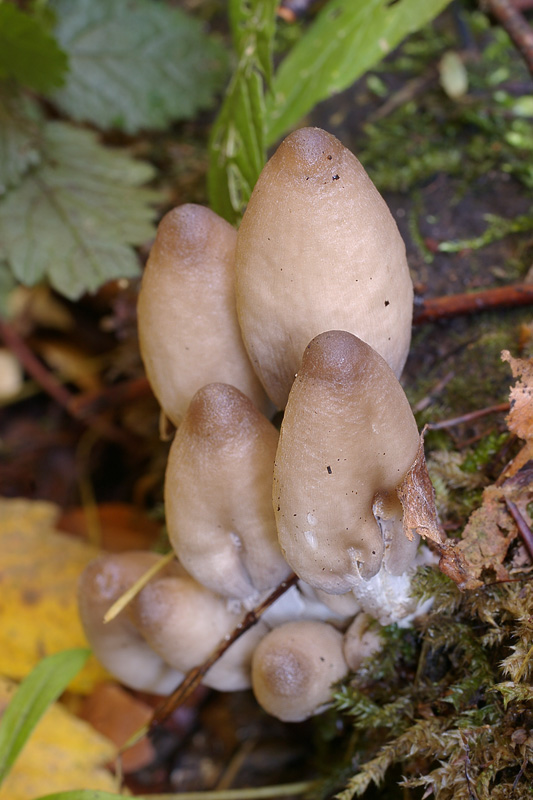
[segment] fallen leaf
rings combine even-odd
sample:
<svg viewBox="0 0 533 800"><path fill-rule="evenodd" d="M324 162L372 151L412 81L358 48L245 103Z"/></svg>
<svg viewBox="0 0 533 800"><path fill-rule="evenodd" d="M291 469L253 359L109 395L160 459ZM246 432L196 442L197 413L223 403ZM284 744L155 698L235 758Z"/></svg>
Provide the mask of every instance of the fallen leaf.
<svg viewBox="0 0 533 800"><path fill-rule="evenodd" d="M443 537L440 531L435 503L435 495L433 486L427 470L424 451L424 433L422 432L416 457L411 467L405 476L397 491L403 510L403 528L408 539L412 541L414 532L438 544L443 543Z"/></svg>
<svg viewBox="0 0 533 800"><path fill-rule="evenodd" d="M101 537L100 546L105 550L111 552L122 552L128 550L140 550L151 549L161 535L161 524L151 519L140 509L134 506L123 503L104 503L96 506ZM63 512L57 523L59 529L86 540L91 539L86 511L82 508L72 508Z"/></svg>
<svg viewBox="0 0 533 800"><path fill-rule="evenodd" d="M513 377L517 378L521 377L511 389L510 394L511 409L507 419L509 430L524 440L529 441L533 440L533 359L523 359L513 358L508 351L502 351L502 360L507 361L510 365Z"/></svg>
<svg viewBox="0 0 533 800"><path fill-rule="evenodd" d="M153 709L148 704L137 698L115 683L105 683L97 687L85 700L81 710L80 716L88 722L97 731L113 742L118 748L123 745L140 729L149 724L153 714ZM150 740L145 737L126 750L121 757L121 763L122 769L125 774L141 769L151 763L155 757L155 750Z"/></svg>
<svg viewBox="0 0 533 800"><path fill-rule="evenodd" d="M108 791L117 790L115 779L105 767L116 755L116 748L110 741L92 729L89 724L73 716L56 702L46 711L0 789L0 800L30 800L44 793L81 788ZM0 713L10 700L16 685L8 679L0 676Z"/></svg>
<svg viewBox="0 0 533 800"><path fill-rule="evenodd" d="M0 499L0 673L15 679L23 678L46 655L70 648L88 647L78 615L76 598L78 577L88 562L98 555L97 549L57 531L55 526L60 510L51 503ZM69 687L73 692L89 693L94 685L109 677L93 658Z"/></svg>

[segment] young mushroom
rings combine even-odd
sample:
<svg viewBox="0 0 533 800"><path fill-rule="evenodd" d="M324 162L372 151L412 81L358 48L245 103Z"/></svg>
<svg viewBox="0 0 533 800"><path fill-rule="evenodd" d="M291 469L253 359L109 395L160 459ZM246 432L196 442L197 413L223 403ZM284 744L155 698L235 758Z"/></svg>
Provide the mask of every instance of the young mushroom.
<svg viewBox="0 0 533 800"><path fill-rule="evenodd" d="M394 373L378 353L356 336L345 331L330 331L315 337L307 347L287 404L274 469L273 500L280 544L287 561L302 580L327 593L341 595L351 590L362 608L385 624L409 612L409 580L405 573L414 562L419 536L408 539L402 528L402 508L396 490L415 460L419 443L417 427L407 399Z"/></svg>
<svg viewBox="0 0 533 800"><path fill-rule="evenodd" d="M104 623L103 618L113 603L143 575L160 558L154 553L132 551L118 554L106 554L92 561L85 569L80 578L78 589L78 603L82 624L89 642L96 657L104 667L126 685L132 688L157 694L166 694L174 690L183 678L183 674L173 668L153 650L126 613L122 613L109 623Z"/></svg>
<svg viewBox="0 0 533 800"><path fill-rule="evenodd" d="M242 611L232 607L228 600L201 585L176 565L172 573L152 579L133 600L129 609L129 615L133 623L150 646L167 664L184 673L203 663L211 653L242 621ZM251 684L251 660L253 649L268 630L267 626L260 620L234 643L204 676L201 682L210 687L222 691L235 691L249 688Z"/></svg>
<svg viewBox="0 0 533 800"><path fill-rule="evenodd" d="M268 407L266 396L251 366L243 344L236 314L234 287L234 263L236 232L228 223L208 208L188 203L172 210L161 221L143 277L138 303L138 324L140 348L148 379L165 414L175 425L179 424L194 393L205 384L215 381L227 382L239 387L261 410Z"/></svg>
<svg viewBox="0 0 533 800"><path fill-rule="evenodd" d="M348 670L343 653L343 635L328 623L316 621L289 622L274 629L264 637L254 651L252 662L252 686L257 701L268 713L286 722L301 721L322 710L331 699L331 685L345 677Z"/></svg>
<svg viewBox="0 0 533 800"><path fill-rule="evenodd" d="M303 128L286 138L264 168L256 184L238 232L236 258L237 309L244 340L253 365L271 399L278 408L283 408L306 345L316 334L336 328L350 331L368 343L383 356L398 377L407 357L411 333L413 291L402 238L387 206L358 160L335 137L317 128Z"/></svg>
<svg viewBox="0 0 533 800"><path fill-rule="evenodd" d="M225 384L216 383L205 386L196 393L176 434L170 450L165 481L165 506L168 532L173 547L186 571L203 585L224 596L255 602L259 594L274 588L291 572L279 549L271 499L272 474L278 438L278 431L237 388Z"/></svg>

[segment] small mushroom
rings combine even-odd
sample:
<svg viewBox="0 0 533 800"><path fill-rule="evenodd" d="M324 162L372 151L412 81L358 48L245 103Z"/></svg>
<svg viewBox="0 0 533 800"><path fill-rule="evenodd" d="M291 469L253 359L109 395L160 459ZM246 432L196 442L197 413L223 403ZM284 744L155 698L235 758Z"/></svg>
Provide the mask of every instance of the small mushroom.
<svg viewBox="0 0 533 800"><path fill-rule="evenodd" d="M345 658L350 670L354 671L358 669L364 661L370 658L381 649L384 643L375 627L372 627L373 620L369 615L364 613L357 614L344 635L343 651Z"/></svg>
<svg viewBox="0 0 533 800"><path fill-rule="evenodd" d="M152 579L133 600L129 610L130 617L138 630L155 652L168 664L183 673L203 663L220 642L232 633L242 620L243 612L231 605L227 599L202 586L190 576L175 568L174 573ZM269 628L260 621L236 641L206 674L202 682L210 687L223 691L235 691L249 688L251 684L251 660L253 649Z"/></svg>
<svg viewBox="0 0 533 800"><path fill-rule="evenodd" d="M243 344L236 314L234 287L234 262L236 231L224 220L207 208L191 203L171 210L161 221L143 277L138 303L138 327L141 353L150 384L165 414L175 425L179 424L194 393L202 386L213 381L223 381L235 385L263 410L268 407L266 396L251 366Z"/></svg>
<svg viewBox="0 0 533 800"><path fill-rule="evenodd" d="M317 128L302 128L288 136L265 166L256 184L238 232L236 258L236 283L237 309L244 340L253 365L271 399L278 408L283 408L306 346L316 334L336 328L350 331L368 343L383 356L398 377L407 357L411 334L413 293L404 244L390 211L360 163L335 137Z"/></svg>
<svg viewBox="0 0 533 800"><path fill-rule="evenodd" d="M123 612L106 625L103 619L110 606L158 560L158 556L152 553L131 551L119 554L106 554L92 561L85 569L80 578L78 590L78 602L81 620L88 640L96 657L104 667L126 685L134 689L161 694L166 694L174 690L183 678L183 674L169 666L150 646L129 618L128 614Z"/></svg>
<svg viewBox="0 0 533 800"><path fill-rule="evenodd" d="M402 509L396 490L414 461L420 444L417 427L407 399L394 373L378 353L354 335L345 331L329 331L316 337L307 347L285 411L274 470L273 500L280 544L287 561L301 579L330 594L343 594L351 590L364 610L388 622L391 614L402 614L408 580L404 574L415 558L419 538L408 539L402 529ZM396 599L400 605L394 610Z"/></svg>
<svg viewBox="0 0 533 800"><path fill-rule="evenodd" d="M255 600L259 594L275 587L291 572L279 549L271 498L272 473L278 438L277 430L238 389L228 385L216 383L204 387L196 393L171 445L165 480L165 504L168 533L173 547L186 571L203 585L226 597Z"/></svg>
<svg viewBox="0 0 533 800"><path fill-rule="evenodd" d="M264 637L254 651L252 663L252 686L257 701L268 713L286 722L301 721L322 710L331 698L331 686L345 676L348 670L343 654L343 635L328 623L316 621L289 622L274 629Z"/></svg>

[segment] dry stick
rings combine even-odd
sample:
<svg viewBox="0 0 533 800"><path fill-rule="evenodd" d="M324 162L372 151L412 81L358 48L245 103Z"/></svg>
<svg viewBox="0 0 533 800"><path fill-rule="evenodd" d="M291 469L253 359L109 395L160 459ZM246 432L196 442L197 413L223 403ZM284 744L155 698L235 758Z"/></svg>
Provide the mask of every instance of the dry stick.
<svg viewBox="0 0 533 800"><path fill-rule="evenodd" d="M524 545L533 563L533 534L529 526L519 510L516 504L505 497L505 503L510 514L517 526Z"/></svg>
<svg viewBox="0 0 533 800"><path fill-rule="evenodd" d="M414 311L413 324L418 325L443 319L499 308L512 307L533 304L533 283L518 283L507 286L468 293L463 293L424 300Z"/></svg>
<svg viewBox="0 0 533 800"><path fill-rule="evenodd" d="M525 18L516 7L508 0L485 0L485 6L505 30L523 57L530 72L533 76L533 31Z"/></svg>
<svg viewBox="0 0 533 800"><path fill-rule="evenodd" d="M510 406L509 402L499 404L495 405L467 413L463 415L433 423L427 423L427 430L437 430L444 429L465 423L471 422L485 416L495 413L500 413L509 411Z"/></svg>
<svg viewBox="0 0 533 800"><path fill-rule="evenodd" d="M269 607L292 586L296 584L298 577L293 573L285 580L263 601L248 613L230 635L220 643L206 660L200 665L189 671L182 682L177 688L155 711L149 726L150 731L162 723L196 690L205 674L236 640L255 624Z"/></svg>
<svg viewBox="0 0 533 800"><path fill-rule="evenodd" d="M51 397L73 417L95 429L101 436L124 445L130 442L119 429L104 420L96 418L85 420L75 410L75 396L65 387L57 379L41 362L35 355L23 339L10 324L0 319L0 335L6 345L20 362L26 371L43 389Z"/></svg>

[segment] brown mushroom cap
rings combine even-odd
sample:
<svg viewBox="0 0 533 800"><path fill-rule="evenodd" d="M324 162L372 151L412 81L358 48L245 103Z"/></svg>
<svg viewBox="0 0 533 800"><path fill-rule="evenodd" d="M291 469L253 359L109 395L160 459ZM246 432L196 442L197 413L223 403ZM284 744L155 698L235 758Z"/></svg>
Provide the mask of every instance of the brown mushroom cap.
<svg viewBox="0 0 533 800"><path fill-rule="evenodd" d="M235 629L242 620L243 612L231 605L228 600L204 587L191 577L176 568L175 573L153 579L139 594L132 603L129 610L130 618L151 647L166 662L184 674L194 667L202 664L219 643ZM251 657L253 649L268 629L264 623L260 622L242 636L207 673L203 681L207 685L222 691L231 691L249 688L251 684Z"/></svg>
<svg viewBox="0 0 533 800"><path fill-rule="evenodd" d="M153 553L132 551L119 554L106 554L92 561L86 568L79 579L78 598L81 621L90 644L98 660L123 683L131 688L165 695L174 690L183 678L183 674L169 666L149 645L133 624L126 613L122 613L105 625L103 619L110 606L160 558Z"/></svg>
<svg viewBox="0 0 533 800"><path fill-rule="evenodd" d="M269 713L284 721L295 722L305 719L318 711L331 699L331 685L345 676L348 670L343 654L343 638L341 633L327 623L314 621L299 621L287 623L274 629L263 638L255 650L252 662L252 683L255 696L260 705Z"/></svg>
<svg viewBox="0 0 533 800"><path fill-rule="evenodd" d="M236 314L234 287L234 262L236 231L225 221L208 208L188 203L172 210L161 221L143 277L138 303L138 320L140 349L149 381L166 415L178 426L194 393L202 386L213 381L223 381L238 386L259 408L266 409L268 405L264 392L251 366L243 344Z"/></svg>
<svg viewBox="0 0 533 800"><path fill-rule="evenodd" d="M350 331L378 350L399 377L406 359L410 341L413 298L412 284L405 255L405 246L387 206L358 160L335 137L317 128L303 128L287 136L264 168L253 192L238 232L236 259L237 310L245 344L255 369L275 405L283 409L306 345L316 334L336 328Z"/></svg>
<svg viewBox="0 0 533 800"><path fill-rule="evenodd" d="M401 529L401 508L395 496L396 489L415 459L419 441L417 427L406 397L392 370L372 348L350 333L343 331L330 331L317 336L307 347L289 398L281 431L274 472L273 501L281 548L288 562L301 579L329 593L341 594L356 588L355 595L359 601L359 589L383 567L393 575L400 573L412 562L416 554L417 536L411 543ZM372 509L381 498L380 510L383 515L390 509L397 509L396 525L379 526Z"/></svg>
<svg viewBox="0 0 533 800"><path fill-rule="evenodd" d="M291 571L280 553L271 501L272 472L278 437L278 431L237 388L224 384L209 384L195 395L171 446L165 481L165 503L168 532L172 545L185 569L201 584L224 596L244 599L277 586Z"/></svg>

